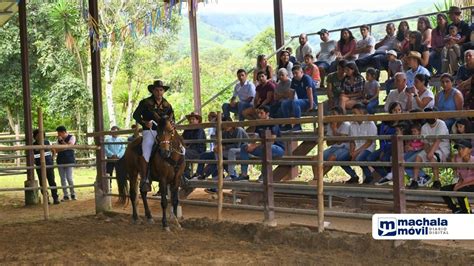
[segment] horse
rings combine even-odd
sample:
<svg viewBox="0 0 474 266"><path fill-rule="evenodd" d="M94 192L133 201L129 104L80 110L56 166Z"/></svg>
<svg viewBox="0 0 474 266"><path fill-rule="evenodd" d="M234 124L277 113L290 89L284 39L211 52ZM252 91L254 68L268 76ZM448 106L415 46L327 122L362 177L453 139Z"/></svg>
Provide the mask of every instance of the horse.
<svg viewBox="0 0 474 266"><path fill-rule="evenodd" d="M133 223L138 223L137 204L137 197L139 186L138 174L143 179L150 169L149 182L155 181L159 182L159 188L161 196L161 205L163 214L162 221L163 230L170 231L166 215L166 211L168 203L167 196L167 186L170 185L171 196L173 211L170 218L178 228L181 228L177 218L177 207L179 202L178 193L185 167L184 153L185 153L183 138L177 132L168 119L161 119L158 123L158 127L156 140L157 144L153 149L149 162L151 164L148 168L145 160L139 151L141 149L142 137L136 139L128 145L124 155L117 163L117 180L119 195L118 203L124 205L127 201L127 178L130 184L128 195L132 204L132 218ZM143 202L146 216L148 223L154 223L147 201L147 190L140 184L140 192Z"/></svg>

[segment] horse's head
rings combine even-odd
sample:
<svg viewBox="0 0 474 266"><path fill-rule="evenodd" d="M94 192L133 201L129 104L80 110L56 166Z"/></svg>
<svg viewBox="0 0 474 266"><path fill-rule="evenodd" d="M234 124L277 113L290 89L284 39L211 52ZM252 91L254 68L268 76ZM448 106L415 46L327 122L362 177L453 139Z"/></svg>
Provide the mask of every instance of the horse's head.
<svg viewBox="0 0 474 266"><path fill-rule="evenodd" d="M167 117L160 119L158 123L158 134L157 138L159 143L159 148L160 156L163 158L169 158L171 155L171 147L173 139L176 133L175 129L172 124L169 118Z"/></svg>

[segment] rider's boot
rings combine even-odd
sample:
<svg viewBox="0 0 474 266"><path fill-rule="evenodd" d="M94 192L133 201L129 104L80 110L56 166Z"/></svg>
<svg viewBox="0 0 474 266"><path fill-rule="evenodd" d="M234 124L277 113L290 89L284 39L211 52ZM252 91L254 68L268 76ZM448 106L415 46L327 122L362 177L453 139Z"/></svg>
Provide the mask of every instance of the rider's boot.
<svg viewBox="0 0 474 266"><path fill-rule="evenodd" d="M140 191L147 192L151 191L151 170L150 163L151 162L147 163L146 172L144 176L145 177L141 179L140 184Z"/></svg>

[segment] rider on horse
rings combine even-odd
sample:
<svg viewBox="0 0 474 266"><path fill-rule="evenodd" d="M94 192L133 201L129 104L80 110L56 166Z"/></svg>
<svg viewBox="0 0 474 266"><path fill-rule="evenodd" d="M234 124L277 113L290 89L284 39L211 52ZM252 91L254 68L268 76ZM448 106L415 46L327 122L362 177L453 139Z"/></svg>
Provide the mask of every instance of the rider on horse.
<svg viewBox="0 0 474 266"><path fill-rule="evenodd" d="M140 101L140 102L133 114L133 118L143 127L143 134L142 149L144 160L148 163L152 154L152 150L158 133L158 122L162 119L168 118L174 124L174 112L170 103L163 97L164 93L169 89L169 86L165 86L161 80L156 80L154 83L148 86L148 90L152 94L151 96ZM148 164L146 176L142 180L141 185L148 184L142 187L148 191L152 190L149 184L149 176L150 168Z"/></svg>

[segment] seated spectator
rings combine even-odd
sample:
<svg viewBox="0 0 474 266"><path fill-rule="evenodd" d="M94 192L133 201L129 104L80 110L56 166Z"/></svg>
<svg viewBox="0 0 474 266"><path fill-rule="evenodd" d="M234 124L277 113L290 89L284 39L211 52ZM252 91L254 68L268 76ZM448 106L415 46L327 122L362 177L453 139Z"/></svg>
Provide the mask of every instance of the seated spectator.
<svg viewBox="0 0 474 266"><path fill-rule="evenodd" d="M317 60L315 63L318 67L320 72L321 78L321 84L325 84L324 81L325 75L329 68L332 62L334 62L336 58L335 52L337 43L335 40L330 40L329 36L329 32L325 29L321 29L317 34L319 35L321 40L320 45L320 51L316 55Z"/></svg>
<svg viewBox="0 0 474 266"><path fill-rule="evenodd" d="M332 72L336 70L336 65L339 60L342 60L353 61L357 59L357 54L355 53L356 47L356 41L352 34L352 32L347 28L345 28L341 30L341 34L340 39L337 43L335 52L336 58L336 60L331 64L330 71Z"/></svg>
<svg viewBox="0 0 474 266"><path fill-rule="evenodd" d="M388 62L388 66L387 70L388 78L385 82L385 88L387 97L388 95L393 88L394 86L394 75L399 72L403 72L403 64L401 60L397 59L397 52L394 50L390 50L386 52L386 57Z"/></svg>
<svg viewBox="0 0 474 266"><path fill-rule="evenodd" d="M46 145L48 146L52 144L47 140L46 141L46 136L43 131L43 143L40 143L39 129L35 129L33 132L33 138L34 140L33 145ZM46 168L46 176L44 180L48 180L47 181L50 187L56 187L54 168ZM54 164L52 150L46 149L44 150L45 162L45 166L53 166ZM36 166L41 166L40 150L33 150L34 154L34 162ZM56 188L52 188L51 191L52 198L55 205L60 204L58 193ZM43 180L42 176L41 169L36 169L37 176L39 180L41 186L43 186ZM49 205L49 198L48 203Z"/></svg>
<svg viewBox="0 0 474 266"><path fill-rule="evenodd" d="M463 119L457 119L452 129L452 133L455 134L470 134L474 133L474 131L472 123L467 119L465 118L461 118ZM454 144L455 144L459 141L457 140L453 140ZM474 144L474 137L472 140L471 138L471 143ZM474 149L473 151L473 156L474 154Z"/></svg>
<svg viewBox="0 0 474 266"><path fill-rule="evenodd" d="M340 106L346 114L346 109L352 109L355 104L363 100L363 92L364 88L365 80L359 71L355 63L353 62L348 62L344 68L346 75L341 83L342 88L342 92L340 96Z"/></svg>
<svg viewBox="0 0 474 266"><path fill-rule="evenodd" d="M363 96L363 98L362 103L366 105L367 110L369 114L374 114L379 104L379 97L380 85L378 82L378 78L377 78L379 75L377 70L373 68L368 68L366 72L366 81L364 85Z"/></svg>
<svg viewBox="0 0 474 266"><path fill-rule="evenodd" d="M257 157L263 157L264 147L260 144L254 143L250 143L241 147L240 158L242 160L249 160L250 154ZM257 126L255 132L262 138L264 135L266 130L271 130L272 137L280 137L281 135L280 130L278 125L266 125L262 126ZM272 158L281 157L284 153L284 144L280 141L275 141L271 146ZM266 120L270 119L270 109L266 106L260 106L257 111L258 118L262 120ZM248 171L248 164L242 164L241 169L241 175L235 180L249 180ZM263 176L259 176L259 180L262 180Z"/></svg>
<svg viewBox="0 0 474 266"><path fill-rule="evenodd" d="M471 33L469 37L470 40L465 42L466 43L462 44L461 51L462 55L463 53L464 55L465 51L474 49L474 23L471 23L470 30Z"/></svg>
<svg viewBox="0 0 474 266"><path fill-rule="evenodd" d="M419 64L424 67L428 66L429 58L429 50L427 46L422 43L422 34L418 31L413 31L409 33L409 41L408 50L405 54L406 56L402 58L402 63L404 60L405 64L407 64L406 60L408 55L412 55L414 54L410 52L418 52L420 55L420 60Z"/></svg>
<svg viewBox="0 0 474 266"><path fill-rule="evenodd" d="M368 157L375 149L375 140L362 140L355 140L350 142L350 157L352 161L368 161ZM363 121L361 122L352 122L349 129L349 136L377 136L377 127L373 121ZM359 183L359 178L354 170L349 166L345 166L341 167L352 177L345 183ZM371 183L373 179L372 174L367 166L361 166L364 174L363 184L367 184ZM367 110L363 104L358 103L353 106L353 113L356 115L363 115L367 114Z"/></svg>
<svg viewBox="0 0 474 266"><path fill-rule="evenodd" d="M281 50L280 53L278 63L277 71L278 71L282 68L286 69L288 74L289 79L292 79L293 77L292 71L293 65L293 64L290 60L290 52L286 50ZM279 81L279 77L277 72L277 82Z"/></svg>
<svg viewBox="0 0 474 266"><path fill-rule="evenodd" d="M247 144L248 136L247 132L241 127L227 126L223 128L222 139L235 139L235 142L229 142L223 143L223 159L230 161L235 161L239 157L240 153L240 149L243 145ZM211 175L213 179L217 179L218 175L218 171L216 163L210 163L206 168L203 163L200 163L197 168L196 172L193 176L194 179L202 180ZM204 153L200 156L199 160L217 160L217 147L215 146L213 151ZM237 176L234 164L229 164L225 167L229 175L224 179L229 180L236 180ZM232 119L228 117L223 118L223 122L232 122Z"/></svg>
<svg viewBox="0 0 474 266"><path fill-rule="evenodd" d="M453 40L453 43L455 43L459 45L462 45L470 40L470 29L468 24L463 20L462 19L461 13L462 13L460 8L455 6L451 6L448 11L448 15L452 23L448 26L448 28L453 25L457 27L458 31L458 33L461 37L461 38L457 40Z"/></svg>
<svg viewBox="0 0 474 266"><path fill-rule="evenodd" d="M396 42L395 29L395 25L392 23L388 23L386 26L386 31L387 35L381 40L375 44L375 50L374 54L366 57L360 58L355 62L360 69L364 69L368 66L372 66L378 70L387 69L387 62L386 53L387 51L395 49Z"/></svg>
<svg viewBox="0 0 474 266"><path fill-rule="evenodd" d="M418 73L420 74L416 74L414 81L414 88L416 89L409 91L413 94L412 106L412 110L416 109L419 110L423 110L426 108L433 108L435 103L434 96L433 92L429 89L428 89L430 77L424 74Z"/></svg>
<svg viewBox="0 0 474 266"><path fill-rule="evenodd" d="M262 55L258 55L257 60L257 64L254 70L253 75L253 82L257 87L258 85L258 72L263 71L266 75L268 77L266 78L271 80L272 78L273 69L272 68L270 64L268 64L267 59L265 55L261 54Z"/></svg>
<svg viewBox="0 0 474 266"><path fill-rule="evenodd" d="M135 140L137 138L138 134L137 128L137 124L133 124L131 127L131 128L134 132L127 138L127 141L131 142Z"/></svg>
<svg viewBox="0 0 474 266"><path fill-rule="evenodd" d="M349 142L345 141L332 141L328 140L326 143L328 147L323 154L324 161L350 161L349 146ZM333 122L329 123L326 127L326 136L348 136L349 134L350 123L346 121L342 122ZM344 115L343 110L339 107L335 107L331 109L330 115ZM325 175L331 170L333 166L329 165L324 166L323 175ZM313 172L317 177L317 166L313 166Z"/></svg>
<svg viewBox="0 0 474 266"><path fill-rule="evenodd" d="M286 47L285 50L288 51L289 55L289 60L294 66L297 62L295 55L294 57L292 53L292 48L290 47Z"/></svg>
<svg viewBox="0 0 474 266"><path fill-rule="evenodd" d="M371 55L374 54L375 50L375 39L374 37L370 35L370 29L368 25L364 25L360 26L360 31L362 38L361 40L357 41L356 46L354 53L357 54L357 58L358 60L366 58Z"/></svg>
<svg viewBox="0 0 474 266"><path fill-rule="evenodd" d="M348 62L344 60L340 60L337 64L337 68L336 72L330 73L327 77L327 92L329 109L340 105L339 102L340 96L342 92L342 82L345 76L345 70L344 68L347 63Z"/></svg>
<svg viewBox="0 0 474 266"><path fill-rule="evenodd" d="M474 169L470 168L455 168L455 175L458 179L457 183L441 187L440 190L443 191L453 191L474 192ZM454 158L453 162L474 163L474 157L472 154L472 146L471 141L467 140L460 140L454 147L458 150L458 154ZM456 203L453 198L447 196L443 196L443 199L446 203L453 213L464 213L468 214L472 213L467 197L458 197Z"/></svg>
<svg viewBox="0 0 474 266"><path fill-rule="evenodd" d="M201 154L206 151L206 143L195 143L185 144L186 151L185 155L185 159L199 159ZM197 129L188 129L184 130L182 136L184 140L206 140L206 136L204 131L201 127ZM190 125L194 125L202 123L202 117L198 114L193 112L185 116ZM191 178L191 164L186 162L186 166L183 174L187 179Z"/></svg>
<svg viewBox="0 0 474 266"><path fill-rule="evenodd" d="M450 145L448 139L426 139L424 142L424 149L415 156L408 160L411 162L445 162L450 152ZM427 119L425 124L421 127L421 135L428 136L449 135L449 132L444 121L439 119ZM421 186L423 187L428 185L432 182L431 178L422 171L420 167L413 167L413 170L409 169L405 169L411 179L408 188L415 189ZM439 180L439 169L434 163L432 166L434 177L433 188L440 188L441 184ZM435 110L428 108L424 112L431 112Z"/></svg>
<svg viewBox="0 0 474 266"><path fill-rule="evenodd" d="M230 117L230 112L237 114L239 118L239 121L243 121L244 117L242 112L246 109L253 106L253 102L255 95L255 87L253 83L247 80L247 72L243 69L239 69L237 72L237 77L239 82L235 85L233 95L229 103L225 103L222 105L223 115L225 117Z"/></svg>
<svg viewBox="0 0 474 266"><path fill-rule="evenodd" d="M446 74L441 75L440 79L442 90L436 95L435 102L435 106L438 111L451 111L462 110L463 106L463 97L461 92L455 88L453 88L454 78L450 74L444 73ZM445 120L446 125L450 131L455 121L455 118L451 118Z"/></svg>
<svg viewBox="0 0 474 266"><path fill-rule="evenodd" d="M368 161L374 161L389 162L391 158L392 150L392 145L391 140L381 139L379 140L380 148L372 152L367 158ZM395 121L383 121L378 128L378 136L395 135L396 131L393 125L397 122ZM380 177L385 178L387 174L391 172L391 168L387 167L373 166L374 170ZM389 114L397 114L401 113L400 103L395 102L390 105L389 110Z"/></svg>
<svg viewBox="0 0 474 266"><path fill-rule="evenodd" d="M461 35L458 32L458 28L454 25L449 25L449 34L445 38L445 45L441 52L442 64L442 73L448 73L452 74L458 72L458 64L461 54L460 47L457 41L461 39Z"/></svg>
<svg viewBox="0 0 474 266"><path fill-rule="evenodd" d="M284 67L278 71L279 82L275 88L274 99L274 103L270 107L270 113L272 118L279 118L283 117L281 107L282 102L286 100L290 100L294 99L295 94L293 89L291 89L291 79L289 79L288 72Z"/></svg>
<svg viewBox="0 0 474 266"><path fill-rule="evenodd" d="M262 71L257 73L258 79L258 84L256 88L256 93L253 107L245 109L243 112L244 118L253 120L257 118L256 114L256 110L259 106L263 105L267 105L269 106L273 105L274 101L274 94L276 85L271 79L267 79L266 73Z"/></svg>
<svg viewBox="0 0 474 266"><path fill-rule="evenodd" d="M410 30L408 22L404 20L399 23L398 30L396 36L396 40L395 49L399 55L399 58L401 58L406 54L408 53L409 49L409 38Z"/></svg>
<svg viewBox="0 0 474 266"><path fill-rule="evenodd" d="M434 68L436 75L441 75L441 53L443 48L445 44L445 37L448 33L448 19L446 15L440 12L437 16L437 24L436 28L432 30L431 35L431 48L429 62L430 66Z"/></svg>
<svg viewBox="0 0 474 266"><path fill-rule="evenodd" d="M299 44L300 44L296 51L296 62L302 64L305 62L305 58L304 57L308 54L312 55L312 50L308 42L307 35L303 33L299 35Z"/></svg>
<svg viewBox="0 0 474 266"><path fill-rule="evenodd" d="M319 88L321 83L320 84L321 79L319 69L313 62L314 61L314 57L310 54L306 54L304 58L305 62L304 73L312 78L316 88Z"/></svg>
<svg viewBox="0 0 474 266"><path fill-rule="evenodd" d="M423 74L429 76L430 76L430 72L424 67L421 65L422 61L422 59L420 53L413 51L412 51L404 58L406 58L406 62L409 68L406 72L407 80L407 87L410 89L414 88L414 85L415 75L419 74Z"/></svg>
<svg viewBox="0 0 474 266"><path fill-rule="evenodd" d="M474 50L467 50L464 54L464 60L465 64L460 67L456 76L456 84L458 88L459 89L465 94L469 92L471 89L471 85L474 74Z"/></svg>
<svg viewBox="0 0 474 266"><path fill-rule="evenodd" d="M425 16L420 16L417 21L417 29L422 35L422 44L426 46L427 48L431 48L431 39L432 27L429 19Z"/></svg>
<svg viewBox="0 0 474 266"><path fill-rule="evenodd" d="M402 112L406 112L410 110L412 105L413 97L410 92L407 91L407 81L406 74L402 72L399 72L395 74L395 89L390 91L389 95L387 97L384 108L387 113L389 111L389 107L392 102L398 102L401 104L402 108Z"/></svg>
<svg viewBox="0 0 474 266"><path fill-rule="evenodd" d="M304 112L308 112L312 110L317 108L317 100L316 89L315 85L310 76L304 74L302 69L300 65L293 66L293 78L291 82L291 87L295 92L297 96L297 99L283 101L281 106L283 118L289 118L291 112L295 118L300 118L303 111ZM297 131L301 131L301 125L297 124L292 128L286 127L287 130Z"/></svg>

